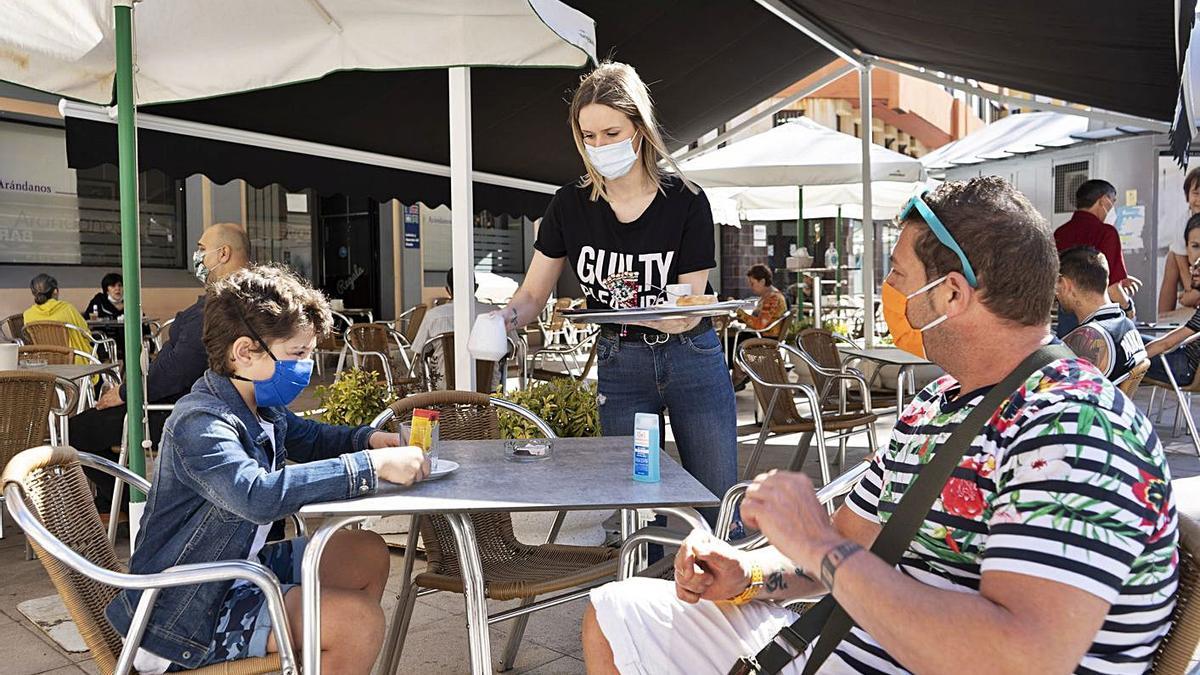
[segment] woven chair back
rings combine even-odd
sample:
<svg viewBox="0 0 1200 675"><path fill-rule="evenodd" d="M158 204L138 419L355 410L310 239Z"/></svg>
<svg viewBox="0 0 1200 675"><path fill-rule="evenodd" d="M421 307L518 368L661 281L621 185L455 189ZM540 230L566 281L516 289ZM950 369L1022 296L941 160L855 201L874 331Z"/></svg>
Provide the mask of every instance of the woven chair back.
<svg viewBox="0 0 1200 675"><path fill-rule="evenodd" d="M414 395L393 403L390 407L395 416L385 425L397 432L399 423L412 421L412 411L419 408L439 411L439 434L441 440L483 440L500 438L499 420L497 411L485 394L460 391L438 391ZM486 563L490 560L507 559L515 552L533 548L520 543L513 532L511 515L507 513L472 514L482 562ZM461 567L453 533L444 517L437 516L420 518L420 528L431 573L452 576L460 575Z"/></svg>
<svg viewBox="0 0 1200 675"><path fill-rule="evenodd" d="M4 402L3 410L0 414L0 466L4 465L19 453L29 448L42 445L47 439L50 411L57 402L56 384L57 378L51 373L32 370L0 371L0 401Z"/></svg>
<svg viewBox="0 0 1200 675"><path fill-rule="evenodd" d="M797 346L808 355L822 368L836 370L841 370L841 356L832 332L823 329L811 328L801 332L797 339ZM829 382L832 378L821 374L809 366L808 369L818 392L824 391ZM831 387L830 392L836 391Z"/></svg>
<svg viewBox="0 0 1200 675"><path fill-rule="evenodd" d="M746 340L738 347L744 366L760 379L769 384L788 384L786 367L781 354L778 341L767 338L755 338ZM802 420L790 392L781 391L774 407L770 421L771 425L789 425L797 423ZM770 406L771 399L777 390L762 385L752 379L755 395L764 413Z"/></svg>
<svg viewBox="0 0 1200 675"><path fill-rule="evenodd" d="M1181 513L1179 517L1180 544L1178 549L1179 559L1179 577L1175 608L1172 615L1172 627L1159 646L1153 658L1151 672L1155 675L1182 675L1188 672L1195 652L1200 643L1200 590L1200 524Z"/></svg>
<svg viewBox="0 0 1200 675"><path fill-rule="evenodd" d="M71 365L75 363L75 353L72 348L53 345L23 345L18 348L20 358L29 358L44 359L49 365Z"/></svg>
<svg viewBox="0 0 1200 675"><path fill-rule="evenodd" d="M73 449L66 447L53 448L43 446L23 452L5 471L5 478L21 483L30 510L51 534L69 548L98 566L114 571L125 571L107 537L106 531L93 504L89 485ZM104 610L118 592L116 588L99 583L73 570L46 552L34 540L29 541L59 594L102 673L112 673L122 646L122 638L105 618Z"/></svg>
<svg viewBox="0 0 1200 675"><path fill-rule="evenodd" d="M1132 399L1138 389L1148 370L1151 364L1151 360L1147 358L1141 361L1130 371L1129 376L1117 387L1128 397Z"/></svg>
<svg viewBox="0 0 1200 675"><path fill-rule="evenodd" d="M428 310L428 306L424 304L418 304L413 310L409 317L407 325L403 334L410 344L415 340L417 334Z"/></svg>
<svg viewBox="0 0 1200 675"><path fill-rule="evenodd" d="M69 330L65 323L52 321L37 322L25 324L23 329L27 344L46 345L51 345L67 347L71 347Z"/></svg>

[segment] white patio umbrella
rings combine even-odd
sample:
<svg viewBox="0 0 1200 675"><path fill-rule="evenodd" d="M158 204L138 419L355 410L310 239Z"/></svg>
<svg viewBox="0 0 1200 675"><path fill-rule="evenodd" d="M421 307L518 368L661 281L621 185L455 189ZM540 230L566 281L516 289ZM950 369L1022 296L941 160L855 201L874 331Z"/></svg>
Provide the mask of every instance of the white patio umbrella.
<svg viewBox="0 0 1200 675"><path fill-rule="evenodd" d="M117 105L123 273L127 313L140 314L140 292L135 111L136 105L195 99L313 80L338 70L449 69L451 188L457 294L469 298L472 288L470 66L537 67L580 67L595 59L595 34L592 19L557 0L206 0L199 2L148 0L138 2L134 21L134 0L21 0L0 3L0 80L94 103ZM140 322L126 322L130 466L144 476ZM457 382L473 383L474 368L463 339L458 341ZM472 321L470 302L456 306L456 330L466 334ZM135 491L134 502L145 500Z"/></svg>
<svg viewBox="0 0 1200 675"><path fill-rule="evenodd" d="M871 188L882 181L910 183L923 180L925 175L921 161L872 143L867 154L864 140L832 130L804 117L800 117L761 133L681 163L680 170L693 181L707 188L765 188L789 186L797 206L795 213L807 215L808 191L814 186L856 185L861 194L863 181L863 162L869 158ZM864 279L873 279L873 259L864 260ZM867 311L866 330L869 344L873 331L873 314ZM863 199L859 196L860 211Z"/></svg>
<svg viewBox="0 0 1200 675"><path fill-rule="evenodd" d="M741 221L791 221L800 218L797 187L774 186L747 188L713 188L706 190L713 208L714 223L739 226ZM849 184L805 186L803 198L803 219L842 217L863 220L862 183ZM874 181L872 185L872 220L886 220L895 216L911 197L932 186L925 182Z"/></svg>

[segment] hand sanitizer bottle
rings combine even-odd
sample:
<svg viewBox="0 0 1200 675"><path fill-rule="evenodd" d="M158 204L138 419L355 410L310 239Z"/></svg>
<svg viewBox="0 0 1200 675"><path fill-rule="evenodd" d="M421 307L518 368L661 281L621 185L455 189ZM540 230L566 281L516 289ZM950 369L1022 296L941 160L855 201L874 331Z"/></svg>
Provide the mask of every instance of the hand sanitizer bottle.
<svg viewBox="0 0 1200 675"><path fill-rule="evenodd" d="M642 413L635 414L633 454L633 479L644 482L660 482L660 420L658 414Z"/></svg>

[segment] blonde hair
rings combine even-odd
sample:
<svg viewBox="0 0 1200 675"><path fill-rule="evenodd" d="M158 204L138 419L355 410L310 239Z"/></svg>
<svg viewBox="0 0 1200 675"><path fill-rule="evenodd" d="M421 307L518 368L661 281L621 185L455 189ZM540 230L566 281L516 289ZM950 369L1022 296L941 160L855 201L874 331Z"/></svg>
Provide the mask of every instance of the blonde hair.
<svg viewBox="0 0 1200 675"><path fill-rule="evenodd" d="M692 193L698 193L698 188L684 176L666 148L647 87L632 66L624 63L605 61L583 78L571 101L569 120L577 150L583 160L586 172L579 182L581 187L591 187L591 200L595 201L600 197L608 198L603 176L592 166L588 156L579 123L579 115L582 108L592 104L604 105L625 114L633 123L636 133L642 140L637 158L646 174L662 190L664 173L659 164L660 160L670 166Z"/></svg>

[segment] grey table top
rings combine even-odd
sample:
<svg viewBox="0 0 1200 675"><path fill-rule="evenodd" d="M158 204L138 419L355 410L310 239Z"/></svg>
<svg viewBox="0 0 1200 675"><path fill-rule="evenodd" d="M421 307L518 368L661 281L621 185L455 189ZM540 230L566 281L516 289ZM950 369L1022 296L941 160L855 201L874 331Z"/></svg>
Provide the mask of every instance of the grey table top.
<svg viewBox="0 0 1200 675"><path fill-rule="evenodd" d="M867 349L855 349L839 347L839 352L844 355L867 359L889 365L909 366L930 365L931 362L894 347L879 347Z"/></svg>
<svg viewBox="0 0 1200 675"><path fill-rule="evenodd" d="M117 364L73 364L71 365L51 365L31 367L22 367L19 369L26 370L48 372L67 380L77 380L118 368Z"/></svg>
<svg viewBox="0 0 1200 675"><path fill-rule="evenodd" d="M664 452L661 456L660 483L642 483L632 479L632 437L555 438L552 458L541 462L517 463L505 460L503 440L469 441L442 441L439 457L459 462L460 468L448 476L408 487L381 482L377 494L356 499L307 505L299 511L302 517L444 513L581 510L675 506L694 507L718 505L720 501Z"/></svg>

